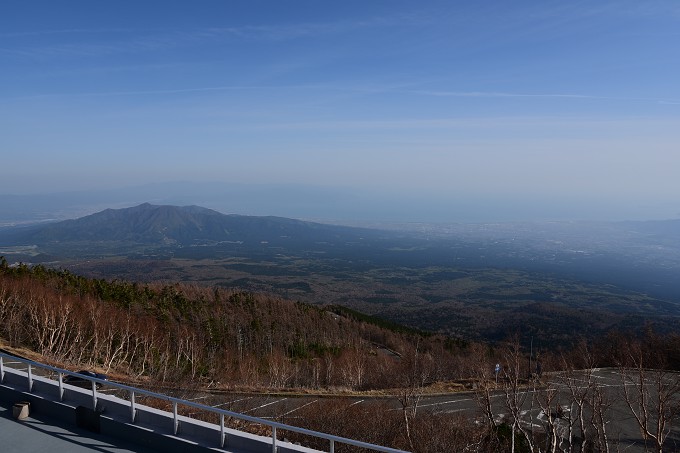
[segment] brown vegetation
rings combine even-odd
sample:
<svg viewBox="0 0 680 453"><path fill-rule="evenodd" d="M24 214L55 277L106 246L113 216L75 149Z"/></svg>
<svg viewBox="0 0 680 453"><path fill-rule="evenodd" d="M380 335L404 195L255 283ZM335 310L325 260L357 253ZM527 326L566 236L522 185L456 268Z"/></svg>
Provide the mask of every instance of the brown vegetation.
<svg viewBox="0 0 680 453"><path fill-rule="evenodd" d="M402 359L418 344L418 353L439 365L432 368L432 381L454 378L460 373L456 368L463 346L442 337L392 331L320 308L262 295L195 286L151 284L143 286L130 283L87 279L68 273L28 267L11 268L5 264L0 275L0 334L12 345L29 347L52 362L93 367L109 372L113 371L138 378L145 377L157 382L177 384L189 380L227 387L285 389L294 388L365 390L398 387Z"/></svg>
<svg viewBox="0 0 680 453"><path fill-rule="evenodd" d="M353 311L326 309L257 294L187 285L147 284L87 279L66 272L26 266L11 267L0 260L0 337L13 346L34 350L49 362L74 367L91 367L157 385L186 385L233 389L294 389L332 392L381 390L393 394L400 406L348 405L339 401L308 405L296 412L298 426L421 453L462 451L599 452L617 451L612 422L612 398L624 401L650 449L667 452L669 435L678 422L680 383L678 374L663 370L680 370L680 335L658 335L650 328L642 339L615 332L595 343L580 342L571 350L540 353L541 371L535 370L536 358L527 356L518 337L494 347L479 343L467 343L397 328L385 328ZM422 410L419 403L429 389L474 388L479 407L478 418ZM622 391L617 395L599 384L593 371L596 366L618 367ZM553 369L561 372L553 375L563 389L561 395L539 375ZM538 430L527 414L527 405L543 414L543 424ZM293 441L314 442L284 432ZM489 364L501 363L497 376Z"/></svg>

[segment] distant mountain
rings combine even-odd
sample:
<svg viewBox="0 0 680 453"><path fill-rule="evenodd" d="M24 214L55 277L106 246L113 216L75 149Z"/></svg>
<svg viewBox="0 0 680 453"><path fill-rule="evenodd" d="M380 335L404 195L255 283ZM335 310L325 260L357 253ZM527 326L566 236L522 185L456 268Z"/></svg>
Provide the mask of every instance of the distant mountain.
<svg viewBox="0 0 680 453"><path fill-rule="evenodd" d="M203 181L199 182L173 181L165 183L152 183L136 186L96 190L26 194L22 195L0 194L0 227L72 219L95 213L107 208L122 208L149 202L153 204L178 206L195 205L206 207L225 213L236 213L258 216L272 215L293 218L348 220L352 221L381 219L422 220L427 217L419 216L417 207L405 209L401 198L392 194L388 197L370 196L360 190L298 184L245 184Z"/></svg>
<svg viewBox="0 0 680 453"><path fill-rule="evenodd" d="M304 302L342 305L409 326L458 336L500 339L514 331L533 332L547 342L567 341L585 332L600 332L619 326L638 327L647 321L657 322L668 330L675 330L680 322L680 244L677 233L680 221L614 223L586 225L567 223L419 226L417 231L389 231L329 225L277 217L227 215L204 207L143 204L130 208L108 209L78 219L24 227L0 228L0 254L11 263L43 263L93 277L137 281L182 281L275 294Z"/></svg>
<svg viewBox="0 0 680 453"><path fill-rule="evenodd" d="M226 215L213 210L197 206L162 206L145 203L134 207L121 209L109 209L77 219L36 226L14 229L4 235L6 244L15 244L46 246L71 242L95 244L108 242L140 244L150 246L185 246L208 245L225 242L274 243L343 241L359 240L366 235L375 236L377 231L358 228L335 226L278 217L267 217Z"/></svg>

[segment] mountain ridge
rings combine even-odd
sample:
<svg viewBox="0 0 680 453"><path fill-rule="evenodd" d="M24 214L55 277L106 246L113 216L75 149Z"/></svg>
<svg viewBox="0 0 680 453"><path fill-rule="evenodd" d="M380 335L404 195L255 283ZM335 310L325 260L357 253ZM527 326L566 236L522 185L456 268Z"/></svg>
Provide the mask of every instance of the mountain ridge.
<svg viewBox="0 0 680 453"><path fill-rule="evenodd" d="M151 245L167 245L186 246L224 241L275 241L287 238L314 240L326 240L343 236L354 239L371 231L366 229L328 225L274 216L246 216L234 214L223 214L214 210L194 205L185 206L157 205L145 203L133 207L117 209L108 209L79 218L28 228L16 234L26 243L33 243L41 245L58 242L85 241L104 242L113 241Z"/></svg>
<svg viewBox="0 0 680 453"><path fill-rule="evenodd" d="M173 206L144 203L130 208L104 210L78 219L14 230L10 235L0 229L0 255L5 255L10 263L44 263L96 278L138 281L179 281L272 294L308 303L341 305L404 325L465 338L499 339L514 330L531 332L547 341L560 342L586 332L601 332L619 326L638 326L649 320L671 330L680 319L680 284L677 280L680 258L675 238L634 232L656 224L634 225L609 224L588 230L572 224L526 225L516 229L490 225L467 228L413 231L391 231L330 225L278 217L262 217L225 214L197 206Z"/></svg>

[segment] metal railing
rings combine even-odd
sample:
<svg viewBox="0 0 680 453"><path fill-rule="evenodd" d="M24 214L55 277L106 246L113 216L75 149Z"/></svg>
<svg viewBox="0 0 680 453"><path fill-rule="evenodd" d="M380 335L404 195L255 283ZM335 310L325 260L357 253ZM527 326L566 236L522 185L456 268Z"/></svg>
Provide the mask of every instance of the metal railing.
<svg viewBox="0 0 680 453"><path fill-rule="evenodd" d="M97 409L98 393L97 383L98 384L128 392L130 407L130 421L134 424L138 408L136 404L136 396L141 395L172 403L172 431L174 435L178 435L179 422L178 405L187 406L201 411L219 415L219 447L224 448L226 437L225 416L270 427L271 431L272 453L277 453L277 429L296 433L329 441L329 453L334 453L336 443L349 445L380 452L391 453L409 453L404 451L310 430L222 409L217 408L141 389L107 380L97 378L58 368L0 352L0 385L4 382L6 368L5 359L27 365L27 383L29 394L33 389L33 368L50 371L57 374L58 378L59 399L63 402L64 392L64 376L74 376L91 382L93 411Z"/></svg>

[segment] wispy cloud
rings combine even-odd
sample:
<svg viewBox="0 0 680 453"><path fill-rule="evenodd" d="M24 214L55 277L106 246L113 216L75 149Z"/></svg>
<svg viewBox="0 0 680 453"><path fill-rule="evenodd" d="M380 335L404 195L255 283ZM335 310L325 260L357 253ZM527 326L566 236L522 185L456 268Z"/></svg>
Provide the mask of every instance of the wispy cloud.
<svg viewBox="0 0 680 453"><path fill-rule="evenodd" d="M69 97L76 97L80 98L89 97L105 97L128 96L151 95L179 94L218 91L231 91L252 90L277 89L282 87L252 86L218 86L214 87L207 87L185 88L158 90L136 90L114 91L88 92L62 93L50 93L21 97L25 99L56 98Z"/></svg>
<svg viewBox="0 0 680 453"><path fill-rule="evenodd" d="M409 93L422 95L442 97L468 97L473 98L477 97L496 98L514 98L518 97L537 98L566 98L589 99L606 99L606 97L577 94L543 93L533 94L535 93L522 93L500 92L484 92L476 91L466 92L444 91L412 91Z"/></svg>
<svg viewBox="0 0 680 453"><path fill-rule="evenodd" d="M165 29L58 29L0 33L0 37L8 40L29 37L45 37L45 42L29 45L20 43L16 46L0 48L0 53L22 57L44 58L105 56L115 54L138 53L185 47L211 42L219 42L228 40L269 41L279 41L335 34L350 33L360 29L373 29L379 26L398 25L400 20L396 17L377 17L361 20L352 20L329 22L308 22L272 25L243 25L231 27L220 27L198 28L181 30ZM96 44L82 40L82 34L101 35ZM54 43L56 35L61 42Z"/></svg>
<svg viewBox="0 0 680 453"><path fill-rule="evenodd" d="M21 38L33 36L72 35L95 34L118 33L129 33L134 31L132 29L114 28L102 28L98 29L90 28L83 28L77 29L74 28L70 29L51 29L27 31L15 32L0 32L0 38L6 39L15 38Z"/></svg>
<svg viewBox="0 0 680 453"><path fill-rule="evenodd" d="M204 37L236 37L245 39L264 40L284 40L315 36L346 33L354 30L374 27L380 25L386 25L394 22L383 18L376 18L366 20L290 24L286 25L266 26L253 25L249 26L211 28L194 31L196 35Z"/></svg>
<svg viewBox="0 0 680 453"><path fill-rule="evenodd" d="M133 90L69 93L50 93L28 96L30 98L67 97L107 97L124 96L188 94L192 93L238 91L279 90L286 92L294 91L341 92L366 95L390 93L439 97L468 98L488 98L492 99L507 98L563 99L628 102L649 102L664 105L680 105L680 100L656 98L632 97L618 97L568 93L524 93L502 92L466 91L406 90L402 88L410 84L378 85L372 86L331 85L325 84L291 84L285 85L260 84L256 85L233 85L198 87L185 87L172 89L150 90Z"/></svg>
<svg viewBox="0 0 680 453"><path fill-rule="evenodd" d="M647 118L604 118L596 116L576 116L572 117L550 116L494 116L489 117L412 118L375 120L338 120L261 123L252 125L252 129L316 130L396 130L439 129L448 131L458 129L467 131L471 129L495 130L504 129L516 131L520 128L527 128L533 135L537 127L547 126L551 128L558 128L571 131L580 130L610 128L617 128L624 125L632 129L637 126L644 125L659 125L665 127L676 123L671 120L654 120Z"/></svg>
<svg viewBox="0 0 680 453"><path fill-rule="evenodd" d="M232 85L197 87L187 87L171 89L103 91L95 92L58 92L16 97L14 99L58 98L79 97L106 97L125 96L185 94L206 92L249 91L278 90L287 93L295 91L336 92L370 94L398 91L389 86L371 87L366 87L318 84L289 84L283 85L263 84L255 85ZM152 65L150 66L140 66L141 69L150 68L154 69L172 67L172 65ZM101 69L107 71L115 71L117 67ZM129 68L124 67L119 70L133 70L137 67Z"/></svg>
<svg viewBox="0 0 680 453"><path fill-rule="evenodd" d="M155 36L148 36L131 39L104 39L97 43L78 41L50 44L26 46L20 46L12 48L0 48L0 53L7 55L27 58L44 59L71 57L98 57L129 53L137 53L155 51L175 47L184 41L173 35L157 35Z"/></svg>
<svg viewBox="0 0 680 453"><path fill-rule="evenodd" d="M635 97L620 97L565 93L524 93L502 92L492 92L474 91L466 92L444 91L414 90L407 92L412 94L429 96L444 97L477 98L552 98L593 100L650 102L673 105L680 104L680 101L657 98Z"/></svg>

